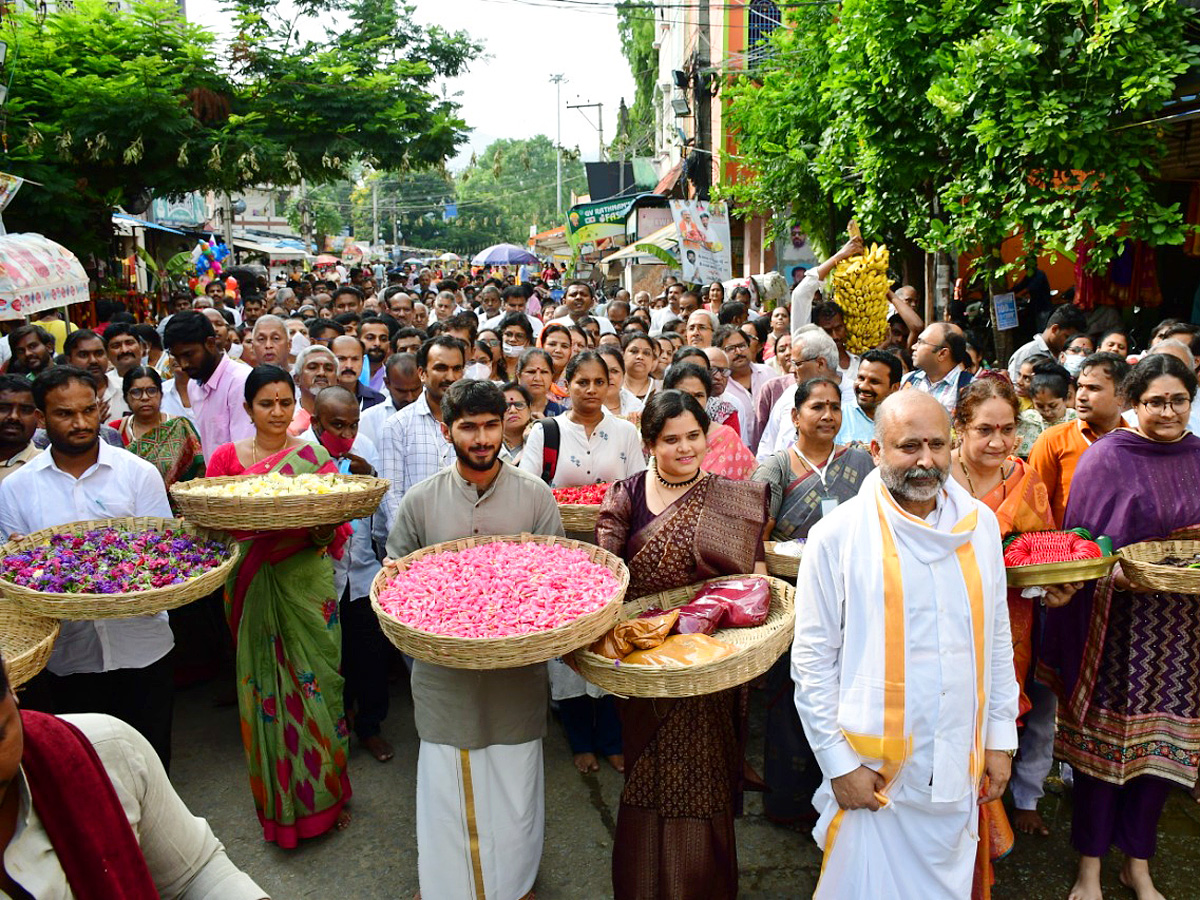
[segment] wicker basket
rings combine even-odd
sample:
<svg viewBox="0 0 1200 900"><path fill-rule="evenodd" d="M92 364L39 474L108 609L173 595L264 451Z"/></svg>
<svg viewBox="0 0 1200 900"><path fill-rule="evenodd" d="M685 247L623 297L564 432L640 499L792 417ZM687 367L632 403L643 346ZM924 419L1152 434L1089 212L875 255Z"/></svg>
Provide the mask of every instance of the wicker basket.
<svg viewBox="0 0 1200 900"><path fill-rule="evenodd" d="M773 577L768 579L771 587L771 608L763 625L757 627L720 629L712 636L738 647L740 651L713 663L683 667L624 665L585 649L575 650L574 657L581 675L589 681L617 695L629 697L685 697L709 694L743 684L766 672L792 643L794 631L794 588L783 580ZM625 604L621 618L633 618L652 608L668 610L689 603L706 582L642 597ZM723 581L728 576L708 581Z"/></svg>
<svg viewBox="0 0 1200 900"><path fill-rule="evenodd" d="M0 601L0 650L5 664L10 685L16 687L30 680L43 669L49 659L60 629L59 623L52 618L30 615L11 601Z"/></svg>
<svg viewBox="0 0 1200 900"><path fill-rule="evenodd" d="M1192 556L1200 552L1200 540L1170 540L1163 541L1137 543L1126 546L1118 551L1123 571L1130 581L1142 586L1163 592L1192 595L1200 595L1200 569L1186 569L1157 563L1166 556Z"/></svg>
<svg viewBox="0 0 1200 900"><path fill-rule="evenodd" d="M764 546L767 569L769 574L780 578L789 579L794 582L797 577L801 557L775 552L776 541L765 541Z"/></svg>
<svg viewBox="0 0 1200 900"><path fill-rule="evenodd" d="M584 551L592 561L611 570L617 578L618 585L611 598L601 609L550 630L502 638L464 638L434 634L418 630L399 621L380 606L378 596L393 574L382 569L372 583L370 594L371 604L389 641L402 651L416 659L452 668L487 670L518 667L547 661L595 641L618 621L624 596L628 586L628 570L618 557L596 546L587 543L550 536L524 533L519 535L484 536L440 543L423 548L397 561L401 571L410 563L432 553L463 550L477 545L499 541L518 543L546 543Z"/></svg>
<svg viewBox="0 0 1200 900"><path fill-rule="evenodd" d="M168 529L185 532L199 538L226 542L228 557L216 567L182 583L134 592L114 594L73 593L65 594L38 591L0 579L0 595L15 601L28 613L66 620L87 620L151 615L178 607L207 595L221 587L235 566L241 550L226 534L211 531L180 520L151 517L125 517L121 518L77 522L38 531L0 546L0 557L46 544L54 534L76 534L103 527L113 527L132 531L153 529L161 531Z"/></svg>
<svg viewBox="0 0 1200 900"><path fill-rule="evenodd" d="M339 524L372 515L378 507L390 484L388 480L371 476L339 475L339 479L363 485L360 491L273 497L236 497L199 494L188 489L201 485L216 485L244 480L242 476L225 476L178 483L170 488L171 494L182 517L204 527L244 531L271 531Z"/></svg>
<svg viewBox="0 0 1200 900"><path fill-rule="evenodd" d="M1031 565L1006 567L1007 584L1011 587L1021 587L1046 586L1093 580L1107 576L1118 561L1118 556L1111 555L1106 557Z"/></svg>
<svg viewBox="0 0 1200 900"><path fill-rule="evenodd" d="M565 531L579 533L594 534L600 508L600 504L580 504L560 503L558 506Z"/></svg>

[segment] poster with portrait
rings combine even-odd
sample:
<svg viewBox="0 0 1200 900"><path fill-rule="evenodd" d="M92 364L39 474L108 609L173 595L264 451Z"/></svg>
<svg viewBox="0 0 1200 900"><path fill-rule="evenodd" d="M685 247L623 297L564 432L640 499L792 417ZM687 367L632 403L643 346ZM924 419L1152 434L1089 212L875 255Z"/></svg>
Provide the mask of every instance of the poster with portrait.
<svg viewBox="0 0 1200 900"><path fill-rule="evenodd" d="M691 283L705 283L730 280L732 271L730 226L726 203L697 200L670 200L672 217L681 237L679 255L682 271L682 280Z"/></svg>

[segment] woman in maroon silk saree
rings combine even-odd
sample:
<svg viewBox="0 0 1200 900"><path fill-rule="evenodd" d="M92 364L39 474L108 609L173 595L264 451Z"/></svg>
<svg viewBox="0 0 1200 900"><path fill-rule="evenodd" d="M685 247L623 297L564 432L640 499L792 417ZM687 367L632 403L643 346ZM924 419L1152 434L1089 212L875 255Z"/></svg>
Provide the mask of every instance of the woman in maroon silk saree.
<svg viewBox="0 0 1200 900"><path fill-rule="evenodd" d="M723 898L737 895L738 872L734 826L743 778L747 689L742 687L700 697L677 699L632 699L617 701L623 728L626 779L618 813L613 862L614 893L617 900L650 900L656 898ZM761 536L768 514L767 486L751 482L736 482L717 476L704 477L656 517L647 506L646 493L652 470L614 484L601 509L596 530L597 544L625 559L630 569L629 597L634 598L695 583L711 577L765 571Z"/></svg>

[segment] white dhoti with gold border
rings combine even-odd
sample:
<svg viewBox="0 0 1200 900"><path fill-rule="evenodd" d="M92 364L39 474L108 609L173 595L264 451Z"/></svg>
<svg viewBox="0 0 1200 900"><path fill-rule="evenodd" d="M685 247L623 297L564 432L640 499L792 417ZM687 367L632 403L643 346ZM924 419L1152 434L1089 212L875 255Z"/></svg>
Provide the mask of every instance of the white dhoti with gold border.
<svg viewBox="0 0 1200 900"><path fill-rule="evenodd" d="M421 895L426 900L520 900L532 890L540 864L544 835L544 776L542 739L514 745L496 745L470 750L421 741L417 769L417 812L418 871Z"/></svg>
<svg viewBox="0 0 1200 900"><path fill-rule="evenodd" d="M970 897L977 846L978 807L972 797L949 803L933 803L928 796L913 795L903 787L878 812L862 809L841 812L826 781L813 800L821 814L813 835L825 853L821 878L813 900L879 900L883 898L913 898L917 900L965 900Z"/></svg>

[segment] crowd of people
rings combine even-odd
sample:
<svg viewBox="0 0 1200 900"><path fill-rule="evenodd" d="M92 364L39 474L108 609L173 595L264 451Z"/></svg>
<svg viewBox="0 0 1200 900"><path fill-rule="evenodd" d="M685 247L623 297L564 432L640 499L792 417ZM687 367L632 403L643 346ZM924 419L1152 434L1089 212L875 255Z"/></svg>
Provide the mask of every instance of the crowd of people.
<svg viewBox="0 0 1200 900"><path fill-rule="evenodd" d="M764 811L774 823L811 825L825 856L818 897L985 896L1013 839L1002 797L1010 786L1017 834L1048 834L1037 806L1056 758L1074 783L1072 841L1081 858L1071 900L1098 900L1100 861L1115 844L1126 856L1122 876L1142 900L1157 898L1149 872L1158 819L1173 784L1199 795L1200 688L1190 676L1200 656L1200 607L1193 598L1149 592L1125 576L1030 591L1005 588L1001 542L1019 532L1083 527L1122 546L1200 525L1200 441L1192 433L1200 327L1165 321L1141 356L1124 330L1090 335L1084 313L1065 303L1004 366L991 367L957 324L922 320L915 288L895 290L887 340L860 356L848 351L843 310L823 293L834 264L861 249L853 242L805 274L780 308L762 309L751 286L690 286L669 278L660 292L615 290L610 297L550 266L540 274L348 270L345 282L307 276L230 296L217 280L148 323L110 304L92 329L44 312L0 339L0 532L11 537L77 520L172 515L167 487L197 477L342 471L390 480L377 514L336 528L235 533L243 551L222 598L202 602L227 628L208 650L233 673L252 802L266 840L285 848L350 823L352 739L382 764L396 755L383 730L414 727L388 720L388 672L396 661L367 600L376 573L417 548L469 536L526 532L591 540L628 563L631 599L725 574L766 573L764 542L803 542L794 649L767 672L763 777L746 766L749 686L682 700L619 699L587 683L566 660L479 674L407 659L415 714L418 874L423 897L532 897L544 836L543 741L552 709L582 774L607 764L625 776L611 862L617 898L731 898L739 892L735 824L743 790L765 790ZM46 670L22 689L27 787L0 769L0 813L29 816L30 755L62 721L96 751L84 772L118 785L103 822L134 815L116 769L133 759L165 786L154 795L174 816L182 806L169 787L175 636L167 615L65 624ZM153 882L185 885L170 896L259 897L263 893L229 864L208 828L188 827L196 853L186 875L172 870L140 834ZM610 483L594 534L566 534L550 488ZM6 685L0 745L20 731ZM76 886L82 855L47 877ZM10 867L0 889L38 889ZM37 808L59 858L62 838Z"/></svg>

